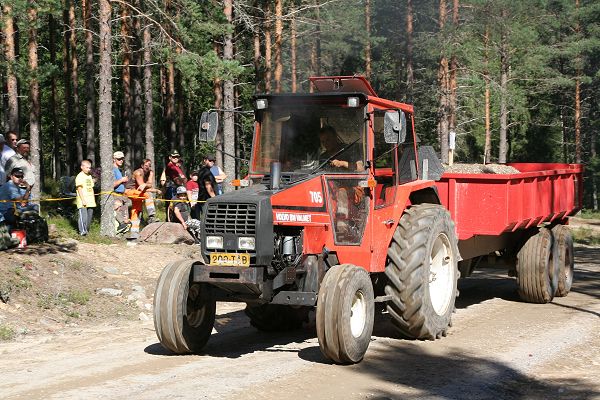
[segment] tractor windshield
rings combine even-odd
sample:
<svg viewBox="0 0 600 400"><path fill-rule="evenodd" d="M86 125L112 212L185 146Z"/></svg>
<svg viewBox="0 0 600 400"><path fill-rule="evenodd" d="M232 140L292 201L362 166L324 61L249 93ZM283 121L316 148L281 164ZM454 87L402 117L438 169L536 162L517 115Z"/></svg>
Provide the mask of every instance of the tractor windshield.
<svg viewBox="0 0 600 400"><path fill-rule="evenodd" d="M269 174L271 163L278 161L282 164L282 172L312 173L322 171L329 173L360 173L364 172L365 148L365 126L364 104L354 104L358 107L348 107L348 96L270 96L266 98L268 106L262 110L257 110L257 124L252 156L251 173L260 174Z"/></svg>

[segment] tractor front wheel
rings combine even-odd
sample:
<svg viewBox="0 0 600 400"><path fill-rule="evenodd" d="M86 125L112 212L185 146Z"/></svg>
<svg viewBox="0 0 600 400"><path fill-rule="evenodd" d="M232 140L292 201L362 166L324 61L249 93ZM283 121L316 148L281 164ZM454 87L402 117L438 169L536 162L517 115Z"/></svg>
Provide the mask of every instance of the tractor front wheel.
<svg viewBox="0 0 600 400"><path fill-rule="evenodd" d="M388 264L385 271L388 281L384 291L391 297L387 307L393 323L404 336L414 339L427 339L432 340L445 336L454 310L457 293L458 267L458 246L453 223L447 210L441 206L432 204L420 204L409 208L401 219L388 250Z"/></svg>
<svg viewBox="0 0 600 400"><path fill-rule="evenodd" d="M372 284L369 274L362 268L349 264L343 264L332 267L324 277L319 290L316 314L316 326L319 345L323 354L334 362L342 364L356 363L362 360L369 345L374 323L374 293Z"/></svg>
<svg viewBox="0 0 600 400"><path fill-rule="evenodd" d="M177 354L197 353L205 346L211 334L215 320L216 304L211 292L211 287L207 284L190 282L190 274L194 261L180 260L168 264L163 270L158 281L154 298L154 324L157 336L161 344L166 348Z"/></svg>

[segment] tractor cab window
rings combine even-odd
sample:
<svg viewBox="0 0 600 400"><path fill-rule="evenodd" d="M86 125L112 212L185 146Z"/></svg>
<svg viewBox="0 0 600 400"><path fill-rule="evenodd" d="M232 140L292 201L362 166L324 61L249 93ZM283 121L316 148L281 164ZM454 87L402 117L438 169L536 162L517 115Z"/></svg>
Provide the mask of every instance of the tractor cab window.
<svg viewBox="0 0 600 400"><path fill-rule="evenodd" d="M251 172L258 174L269 174L271 163L280 161L283 173L307 174L323 172L328 173L342 173L347 174L364 173L365 147L365 132L364 107L348 107L345 95L327 98L316 96L273 96L268 98L269 105L266 109L257 111L257 129L254 141Z"/></svg>
<svg viewBox="0 0 600 400"><path fill-rule="evenodd" d="M373 161L375 179L377 183L375 188L374 195L375 208L380 208L394 204L394 198L397 184L396 163L397 151L398 145L386 143L384 136L384 116L386 111L376 111L373 113L372 126L374 137L374 148Z"/></svg>

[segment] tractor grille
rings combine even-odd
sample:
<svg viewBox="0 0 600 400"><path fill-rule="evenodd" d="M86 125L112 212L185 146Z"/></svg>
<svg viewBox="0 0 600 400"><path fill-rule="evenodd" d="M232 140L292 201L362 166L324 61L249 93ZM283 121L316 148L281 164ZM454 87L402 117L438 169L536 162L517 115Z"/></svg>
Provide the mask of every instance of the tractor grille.
<svg viewBox="0 0 600 400"><path fill-rule="evenodd" d="M216 203L208 203L205 218L205 231L207 235L222 234L249 235L256 235L256 228L257 208L255 204Z"/></svg>

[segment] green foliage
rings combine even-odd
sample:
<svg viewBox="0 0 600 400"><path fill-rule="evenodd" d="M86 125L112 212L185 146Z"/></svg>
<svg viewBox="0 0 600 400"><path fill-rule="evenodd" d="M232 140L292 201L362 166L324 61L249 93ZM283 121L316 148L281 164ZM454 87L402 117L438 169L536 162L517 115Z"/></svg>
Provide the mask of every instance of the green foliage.
<svg viewBox="0 0 600 400"><path fill-rule="evenodd" d="M600 245L600 233L592 229L586 228L577 228L572 230L573 240L577 243L583 244L591 246L596 246Z"/></svg>
<svg viewBox="0 0 600 400"><path fill-rule="evenodd" d="M4 324L0 325L0 341L8 341L13 340L16 336L16 332L13 328L9 327L11 326L3 325Z"/></svg>

